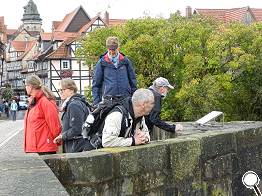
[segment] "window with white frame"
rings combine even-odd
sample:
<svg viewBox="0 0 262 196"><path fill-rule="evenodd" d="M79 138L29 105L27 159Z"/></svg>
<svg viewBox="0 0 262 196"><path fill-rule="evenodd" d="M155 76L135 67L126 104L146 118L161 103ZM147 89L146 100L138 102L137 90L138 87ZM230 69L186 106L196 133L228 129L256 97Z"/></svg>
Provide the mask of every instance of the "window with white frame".
<svg viewBox="0 0 262 196"><path fill-rule="evenodd" d="M62 69L69 69L69 61L62 61Z"/></svg>

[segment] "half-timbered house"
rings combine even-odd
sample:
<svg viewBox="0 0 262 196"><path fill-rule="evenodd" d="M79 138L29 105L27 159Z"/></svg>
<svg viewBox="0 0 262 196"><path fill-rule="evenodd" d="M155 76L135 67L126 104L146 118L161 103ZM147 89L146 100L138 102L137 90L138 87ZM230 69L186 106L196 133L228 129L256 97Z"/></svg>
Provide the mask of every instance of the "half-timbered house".
<svg viewBox="0 0 262 196"><path fill-rule="evenodd" d="M67 14L61 22L57 21L53 22L53 29L52 33L43 33L40 38L40 53L37 61L37 65L38 69L37 74L45 72L48 73L42 79L48 78L48 85L58 98L59 96L58 90L59 86L59 81L63 78L70 77L75 81L79 91L79 93L84 94L84 90L91 85L91 74L92 70L91 66L85 64L84 60L80 59L76 57L76 52L77 48L81 47L80 41L83 36L97 28L101 28L107 26L101 17L97 16L91 19L86 13L82 6L80 6L75 10L71 13ZM76 25L74 21L78 21ZM40 67L44 67L42 71ZM47 68L46 72L44 70Z"/></svg>

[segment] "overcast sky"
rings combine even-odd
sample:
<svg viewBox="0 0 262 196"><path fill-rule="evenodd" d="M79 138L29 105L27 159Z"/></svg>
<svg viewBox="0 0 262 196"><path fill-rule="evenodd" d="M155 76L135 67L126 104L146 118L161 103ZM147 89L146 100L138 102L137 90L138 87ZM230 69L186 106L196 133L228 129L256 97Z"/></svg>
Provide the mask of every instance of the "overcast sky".
<svg viewBox="0 0 262 196"><path fill-rule="evenodd" d="M43 28L46 32L51 30L52 21L57 21L62 20L65 15L71 12L78 7L82 5L90 17L94 17L99 12L103 12L108 10L111 18L128 19L133 18L137 18L149 15L153 17L157 17L161 16L167 18L172 13L176 12L176 10L180 10L183 16L184 15L186 6L190 6L193 8L215 8L219 9L226 8L232 8L249 6L252 8L262 8L262 0L216 0L218 1L210 0L33 0L36 4L41 17L43 21ZM0 0L1 3L0 8L0 16L5 16L5 23L8 29L18 28L18 26L22 24L21 20L24 12L23 6L27 5L29 0Z"/></svg>

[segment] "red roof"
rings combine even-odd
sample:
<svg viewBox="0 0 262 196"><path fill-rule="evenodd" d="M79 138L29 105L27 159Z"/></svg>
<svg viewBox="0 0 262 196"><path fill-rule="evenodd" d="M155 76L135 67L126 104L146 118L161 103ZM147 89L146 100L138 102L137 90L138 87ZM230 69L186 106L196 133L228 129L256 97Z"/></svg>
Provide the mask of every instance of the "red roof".
<svg viewBox="0 0 262 196"><path fill-rule="evenodd" d="M61 32L55 31L52 33L43 33L41 34L41 38L43 41L58 40L64 41L65 40L70 37L76 37L80 36L79 33L65 32Z"/></svg>
<svg viewBox="0 0 262 196"><path fill-rule="evenodd" d="M26 47L27 42L25 41L12 41L11 43L11 47L12 45L15 49L17 51L22 52L20 51L24 52Z"/></svg>
<svg viewBox="0 0 262 196"><path fill-rule="evenodd" d="M16 29L6 29L6 34L8 35L12 35L18 30Z"/></svg>
<svg viewBox="0 0 262 196"><path fill-rule="evenodd" d="M109 19L109 26L113 26L122 25L126 23L128 21L125 19Z"/></svg>
<svg viewBox="0 0 262 196"><path fill-rule="evenodd" d="M67 27L69 26L72 21L74 17L78 12L81 8L85 13L85 10L81 7L83 6L79 6L79 7L75 9L75 10L70 13L66 15L62 21L53 21L53 24L56 31L66 31ZM88 18L90 17L86 14L88 17Z"/></svg>
<svg viewBox="0 0 262 196"><path fill-rule="evenodd" d="M24 52L23 54L19 56L18 60L22 59L35 45L38 42L35 40L31 41L11 41L11 46L18 52Z"/></svg>
<svg viewBox="0 0 262 196"><path fill-rule="evenodd" d="M5 30L4 17L5 16L0 16L0 32L3 32Z"/></svg>
<svg viewBox="0 0 262 196"><path fill-rule="evenodd" d="M50 59L65 58L70 58L69 53L68 47L64 41L57 49L47 56L45 57Z"/></svg>
<svg viewBox="0 0 262 196"><path fill-rule="evenodd" d="M245 15L249 8L247 7L243 7L245 8L238 8L232 9L229 11L225 13L225 21L242 21L244 19Z"/></svg>
<svg viewBox="0 0 262 196"><path fill-rule="evenodd" d="M256 20L261 22L262 20L262 8L258 9L260 8L250 8L256 19Z"/></svg>
<svg viewBox="0 0 262 196"><path fill-rule="evenodd" d="M81 33L85 33L97 19L99 19L103 22L105 26L107 26L106 22L98 15L96 17L92 18L92 20L82 27L78 32Z"/></svg>
<svg viewBox="0 0 262 196"><path fill-rule="evenodd" d="M76 10L74 10L74 11L68 14L64 17L63 21L61 21L55 30L58 31L65 31L67 27L70 23L73 18L73 17L76 13Z"/></svg>
<svg viewBox="0 0 262 196"><path fill-rule="evenodd" d="M52 24L54 29L57 29L59 25L60 25L62 21L53 21L52 23L54 24Z"/></svg>
<svg viewBox="0 0 262 196"><path fill-rule="evenodd" d="M38 41L35 40L31 41L27 41L26 44L25 53L24 51L23 55L21 55L19 59L21 59L34 47L37 42Z"/></svg>
<svg viewBox="0 0 262 196"><path fill-rule="evenodd" d="M7 42L6 27L6 26L4 22L4 16L1 16L0 19L0 32L2 35L0 37L0 44L6 43Z"/></svg>
<svg viewBox="0 0 262 196"><path fill-rule="evenodd" d="M247 11L250 11L253 16L254 16L256 21L262 21L260 17L262 17L262 9L252 9L247 6L247 7L238 8L226 9L195 9L195 10L198 14L211 17L215 17L215 18L224 22L235 21L242 21L244 18Z"/></svg>

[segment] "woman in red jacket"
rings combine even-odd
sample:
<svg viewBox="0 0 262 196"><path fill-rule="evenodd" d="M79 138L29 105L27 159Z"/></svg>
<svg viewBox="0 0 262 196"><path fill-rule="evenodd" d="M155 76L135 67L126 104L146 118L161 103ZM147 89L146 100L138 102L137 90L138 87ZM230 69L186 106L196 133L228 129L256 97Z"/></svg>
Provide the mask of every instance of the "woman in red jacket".
<svg viewBox="0 0 262 196"><path fill-rule="evenodd" d="M58 113L58 109L56 104L54 95L47 87L43 86L41 79L37 75L33 75L26 78L25 84L27 93L30 96L29 101L29 107L25 115L24 122L24 149L25 153L36 152L40 154L55 154L58 148L57 144L53 143L54 138L56 138L61 132L61 126Z"/></svg>

